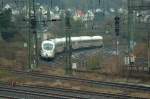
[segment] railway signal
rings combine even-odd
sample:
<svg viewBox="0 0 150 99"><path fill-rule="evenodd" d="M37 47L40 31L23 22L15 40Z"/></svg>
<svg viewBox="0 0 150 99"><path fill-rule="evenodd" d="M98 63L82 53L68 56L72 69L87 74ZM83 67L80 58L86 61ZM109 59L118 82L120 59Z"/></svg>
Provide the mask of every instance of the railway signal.
<svg viewBox="0 0 150 99"><path fill-rule="evenodd" d="M116 36L119 36L120 26L120 17L116 16L115 19L115 30Z"/></svg>
<svg viewBox="0 0 150 99"><path fill-rule="evenodd" d="M119 39L120 25L120 17L116 16L114 19L115 23L115 27L116 41L116 66L119 67L119 55L118 57L119 53Z"/></svg>
<svg viewBox="0 0 150 99"><path fill-rule="evenodd" d="M36 21L35 16L31 16L31 29L35 29L36 27Z"/></svg>
<svg viewBox="0 0 150 99"><path fill-rule="evenodd" d="M118 50L119 40L118 35L119 37L120 27L120 17L117 16L114 18L115 22L115 27L116 39L116 55L118 55Z"/></svg>

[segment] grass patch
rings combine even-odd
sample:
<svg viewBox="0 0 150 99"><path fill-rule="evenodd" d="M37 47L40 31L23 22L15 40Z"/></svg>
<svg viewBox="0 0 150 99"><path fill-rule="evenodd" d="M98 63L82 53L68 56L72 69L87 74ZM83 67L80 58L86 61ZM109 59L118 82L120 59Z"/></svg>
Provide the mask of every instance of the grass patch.
<svg viewBox="0 0 150 99"><path fill-rule="evenodd" d="M8 76L12 75L11 74L9 71L5 70L0 70L0 78Z"/></svg>

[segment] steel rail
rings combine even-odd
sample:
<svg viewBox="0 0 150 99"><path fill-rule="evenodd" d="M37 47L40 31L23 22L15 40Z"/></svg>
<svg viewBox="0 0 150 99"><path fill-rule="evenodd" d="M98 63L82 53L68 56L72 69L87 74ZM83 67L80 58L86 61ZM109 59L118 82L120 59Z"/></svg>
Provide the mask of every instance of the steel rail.
<svg viewBox="0 0 150 99"><path fill-rule="evenodd" d="M3 95L0 95L0 99L2 98L3 99L3 98L6 99L18 99L20 98L16 98Z"/></svg>
<svg viewBox="0 0 150 99"><path fill-rule="evenodd" d="M17 88L13 86L14 87L10 86L9 86L5 84L1 84L0 89L0 94L3 92L3 94L4 94L4 91L5 93L5 95L3 95L4 98L5 97L13 97L13 99L24 98L28 96L29 97L34 97L32 96L37 97L41 99L47 99L51 98L56 99L60 98L63 99L69 99L76 98L78 97L69 96L56 93L44 92L39 91L39 89L34 90L36 89L31 89L31 87L27 86L29 87L25 86L27 87L21 87L21 86ZM8 93L6 92L11 93L11 95L12 96L9 96L10 94L7 94ZM13 92L14 94L13 96L12 94ZM29 89L26 89L27 88ZM1 95L0 96L3 96Z"/></svg>
<svg viewBox="0 0 150 99"><path fill-rule="evenodd" d="M79 90L67 89L62 88L48 87L31 86L27 85L17 85L13 87L11 87L5 84L1 84L3 85L0 85L0 91L3 90L10 91L10 87L12 92L12 90L16 92L16 90L20 92L26 92L26 94L33 94L38 95L34 93L36 92L37 93L37 92L41 94L37 94L39 95L47 94L49 98L50 96L48 95L51 95L51 94L55 96L56 95L57 97L55 98L61 97L61 99L68 99L72 98L77 99L97 99L104 98L108 99L106 98L117 99L147 99L145 98L135 97L126 95L116 94L101 93L95 92L83 91ZM54 92L51 91L53 90ZM56 93L57 91L57 95Z"/></svg>
<svg viewBox="0 0 150 99"><path fill-rule="evenodd" d="M59 80L72 81L76 81L84 83L92 84L100 86L104 86L116 88L120 88L133 90L137 90L146 91L150 92L150 86L138 85L134 84L122 83L109 82L101 81L92 80L84 79L73 77L60 76L52 75L42 74L38 72L31 72L19 71L11 70L12 73L20 74L21 75L30 76L36 78L51 80L53 79L54 81L54 79L57 80L57 79Z"/></svg>
<svg viewBox="0 0 150 99"><path fill-rule="evenodd" d="M48 81L57 80L72 81L77 81L75 82L79 81L78 82L86 83L90 84L95 85L106 87L117 88L128 89L137 91L141 90L139 91L148 91L148 92L150 91L150 87L141 85L137 85L122 83L120 83L106 82L100 81L90 80L78 78L70 77L57 76L44 74L41 74L37 72L29 72L21 71L11 70L12 73L22 75L25 77L25 76L32 77L35 79L48 80ZM140 99L139 96L138 99ZM6 71L6 68L5 69Z"/></svg>

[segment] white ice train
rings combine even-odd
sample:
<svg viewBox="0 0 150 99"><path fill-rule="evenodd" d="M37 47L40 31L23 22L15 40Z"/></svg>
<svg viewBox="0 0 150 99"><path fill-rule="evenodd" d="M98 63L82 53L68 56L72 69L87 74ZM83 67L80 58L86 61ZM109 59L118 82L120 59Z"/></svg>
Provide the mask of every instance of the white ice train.
<svg viewBox="0 0 150 99"><path fill-rule="evenodd" d="M40 54L42 58L54 58L56 53L59 53L64 51L65 49L66 38L56 38L54 39L46 40L42 42L41 47L41 52ZM103 44L103 37L101 36L81 36L77 37L71 37L72 50L73 49L87 48L94 47L101 47Z"/></svg>

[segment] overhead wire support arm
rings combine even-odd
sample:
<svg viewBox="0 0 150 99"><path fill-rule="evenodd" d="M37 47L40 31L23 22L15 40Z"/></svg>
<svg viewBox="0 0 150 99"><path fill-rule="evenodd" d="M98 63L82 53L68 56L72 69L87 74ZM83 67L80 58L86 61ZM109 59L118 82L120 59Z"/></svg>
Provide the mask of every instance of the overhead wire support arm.
<svg viewBox="0 0 150 99"><path fill-rule="evenodd" d="M61 19L53 19L49 20L41 20L37 21L36 19L36 22L51 22L62 21Z"/></svg>

